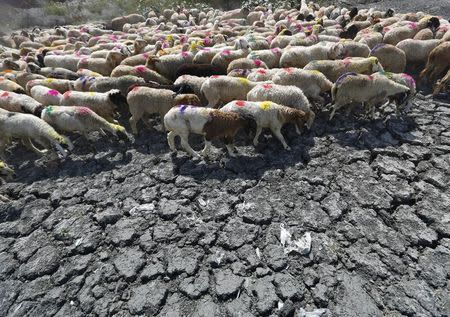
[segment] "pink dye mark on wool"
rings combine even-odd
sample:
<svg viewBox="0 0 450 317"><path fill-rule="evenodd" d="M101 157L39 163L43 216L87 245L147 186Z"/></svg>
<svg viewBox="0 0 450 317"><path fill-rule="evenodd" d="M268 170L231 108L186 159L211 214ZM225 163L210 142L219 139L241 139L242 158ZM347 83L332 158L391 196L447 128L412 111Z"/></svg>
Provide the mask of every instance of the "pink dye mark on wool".
<svg viewBox="0 0 450 317"><path fill-rule="evenodd" d="M374 77L373 79L373 75L369 75L367 76L370 81L373 81Z"/></svg>
<svg viewBox="0 0 450 317"><path fill-rule="evenodd" d="M277 48L272 48L271 51L272 53L277 55L281 55L281 49Z"/></svg>
<svg viewBox="0 0 450 317"><path fill-rule="evenodd" d="M229 50L223 50L221 53L221 55L230 55L231 53L231 51Z"/></svg>
<svg viewBox="0 0 450 317"><path fill-rule="evenodd" d="M288 73L288 74L292 74L293 72L293 68L289 67L288 68L284 68L282 69Z"/></svg>
<svg viewBox="0 0 450 317"><path fill-rule="evenodd" d="M81 106L76 108L76 113L83 116L88 116L92 115L93 111L87 107Z"/></svg>
<svg viewBox="0 0 450 317"><path fill-rule="evenodd" d="M239 107L244 107L246 104L246 102L242 100L239 100L235 102L235 105Z"/></svg>
<svg viewBox="0 0 450 317"><path fill-rule="evenodd" d="M143 74L143 73L147 72L148 69L144 66L136 66L135 68L136 72L139 72L137 73Z"/></svg>
<svg viewBox="0 0 450 317"><path fill-rule="evenodd" d="M270 84L263 84L262 87L266 90L268 90L272 88L272 85Z"/></svg>
<svg viewBox="0 0 450 317"><path fill-rule="evenodd" d="M254 63L257 67L261 67L262 63L262 61L258 59L256 59L255 61L254 59Z"/></svg>
<svg viewBox="0 0 450 317"><path fill-rule="evenodd" d="M214 78L215 79L221 77L218 75L213 75L211 76L210 77L210 78Z"/></svg>
<svg viewBox="0 0 450 317"><path fill-rule="evenodd" d="M295 27L297 31L302 31L303 30L303 26L299 23L295 24Z"/></svg>
<svg viewBox="0 0 450 317"><path fill-rule="evenodd" d="M142 54L145 59L149 59L148 58L150 55L147 53L144 53Z"/></svg>
<svg viewBox="0 0 450 317"><path fill-rule="evenodd" d="M267 74L267 71L264 69L259 69L258 68L257 73L262 74Z"/></svg>
<svg viewBox="0 0 450 317"><path fill-rule="evenodd" d="M63 96L64 99L69 99L71 95L71 91L68 91L64 93Z"/></svg>
<svg viewBox="0 0 450 317"><path fill-rule="evenodd" d="M415 87L416 85L415 80L409 75L404 73L401 75L408 83L408 84Z"/></svg>
<svg viewBox="0 0 450 317"><path fill-rule="evenodd" d="M51 89L46 93L46 94L50 96L58 96L60 94L57 90Z"/></svg>
<svg viewBox="0 0 450 317"><path fill-rule="evenodd" d="M5 91L6 92L3 92L0 96L1 97L5 98L9 96L9 92Z"/></svg>
<svg viewBox="0 0 450 317"><path fill-rule="evenodd" d="M417 23L413 22L412 22L408 24L408 27L413 30L416 30L418 28Z"/></svg>
<svg viewBox="0 0 450 317"><path fill-rule="evenodd" d="M389 30L390 32L390 28L388 27L384 27L383 30L384 33L388 32Z"/></svg>
<svg viewBox="0 0 450 317"><path fill-rule="evenodd" d="M181 56L184 58L188 57L190 55L189 52L183 51L182 53L181 51Z"/></svg>
<svg viewBox="0 0 450 317"><path fill-rule="evenodd" d="M273 41L274 37L275 36L271 35L267 37L266 36L266 40L270 45L272 41Z"/></svg>
<svg viewBox="0 0 450 317"><path fill-rule="evenodd" d="M212 43L211 39L209 37L205 37L203 41L204 45L211 45Z"/></svg>
<svg viewBox="0 0 450 317"><path fill-rule="evenodd" d="M344 65L346 68L350 66L351 64L351 60L348 56L346 59L345 57L342 61Z"/></svg>

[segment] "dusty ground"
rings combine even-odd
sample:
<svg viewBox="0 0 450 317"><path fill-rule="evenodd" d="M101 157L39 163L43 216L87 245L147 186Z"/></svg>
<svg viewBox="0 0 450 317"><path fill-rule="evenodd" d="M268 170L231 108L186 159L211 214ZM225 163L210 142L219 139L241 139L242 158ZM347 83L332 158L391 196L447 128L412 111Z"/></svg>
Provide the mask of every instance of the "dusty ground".
<svg viewBox="0 0 450 317"><path fill-rule="evenodd" d="M238 143L241 156L230 160L223 150L216 149L211 162L193 162L180 152L177 157L171 156L163 133L149 130L139 136L134 144L98 141L94 144L99 154L92 154L87 142L79 138L75 140L76 149L69 159L61 163L38 167L33 162L38 158L21 148L14 148L9 160L18 172L15 181L1 187L1 192L13 198L13 203L0 204L0 316L127 316L132 315L191 316L253 316L262 315L305 316L303 310L326 309L307 316L423 316L450 316L449 286L450 266L450 191L448 186L450 165L450 104L418 97L410 114L369 121L349 119L340 114L330 123L320 116L312 130L299 139L290 127L285 132L293 151L287 152L268 134L256 151L241 137ZM281 223L298 237L311 231L312 247L309 255L284 254L279 239ZM202 145L194 139L197 149Z"/></svg>

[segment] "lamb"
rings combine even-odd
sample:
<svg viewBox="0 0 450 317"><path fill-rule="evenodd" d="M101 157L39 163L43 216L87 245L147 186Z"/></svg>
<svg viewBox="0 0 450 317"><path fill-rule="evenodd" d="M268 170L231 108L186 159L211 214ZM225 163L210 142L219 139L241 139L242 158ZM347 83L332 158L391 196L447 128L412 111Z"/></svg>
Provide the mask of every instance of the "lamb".
<svg viewBox="0 0 450 317"><path fill-rule="evenodd" d="M283 145L286 150L292 149L287 144L281 132L282 126L287 123L293 123L296 125L298 134L302 130L308 120L310 115L300 110L280 105L269 101L257 102L238 100L228 103L219 110L226 112L235 112L244 116L253 118L256 123L256 133L253 142L254 146L258 146L258 140L263 128L269 128L275 136Z"/></svg>
<svg viewBox="0 0 450 317"><path fill-rule="evenodd" d="M203 77L208 77L214 75L226 75L226 72L222 71L223 70L219 67L209 64L183 64L178 68L176 72L175 77L178 78L183 75L189 75Z"/></svg>
<svg viewBox="0 0 450 317"><path fill-rule="evenodd" d="M431 51L426 65L423 71L421 72L420 77L422 79L428 78L431 83L435 83L439 79L443 77L450 67L450 42L443 42Z"/></svg>
<svg viewBox="0 0 450 317"><path fill-rule="evenodd" d="M31 97L44 106L53 105L58 105L62 102L63 95L56 90L48 88L48 87L38 85L36 86L35 86L30 89L30 93Z"/></svg>
<svg viewBox="0 0 450 317"><path fill-rule="evenodd" d="M197 96L188 94L184 95L178 95L171 90L142 87L137 86L130 91L127 97L127 101L131 115L130 122L133 134L138 134L137 123L140 121L144 114L151 114L155 113L160 115L162 119L166 113L174 106L180 104L200 104L200 101Z"/></svg>
<svg viewBox="0 0 450 317"><path fill-rule="evenodd" d="M66 147L70 150L73 150L73 145L68 138L59 134L47 123L38 117L30 114L26 114L6 111L2 110L0 113L0 158L5 158L5 147L11 143L11 139L19 139L27 147L40 155L47 153L49 149L53 151L54 146L63 157L67 157L67 151L62 147ZM37 149L33 143L34 142L46 148L43 150Z"/></svg>
<svg viewBox="0 0 450 317"><path fill-rule="evenodd" d="M315 113L311 110L311 106L307 98L304 94L301 89L295 86L285 86L273 84L262 84L254 87L247 95L247 101L271 101L278 104L289 107L302 110L306 113L309 113L309 119L306 125L309 130L314 122L315 117Z"/></svg>
<svg viewBox="0 0 450 317"><path fill-rule="evenodd" d="M26 93L22 86L11 80L7 79L3 77L0 77L0 90L8 91L20 94L24 94Z"/></svg>
<svg viewBox="0 0 450 317"><path fill-rule="evenodd" d="M87 133L94 131L99 131L105 133L102 131L108 131L112 134L117 137L118 133L123 136L128 137L125 132L125 128L119 125L110 123L98 115L93 111L86 107L80 107L76 106L72 107L60 106L48 106L42 111L41 118L46 122L60 131L73 132L80 132L87 140L88 138Z"/></svg>
<svg viewBox="0 0 450 317"><path fill-rule="evenodd" d="M370 57L368 58L347 58L343 60L332 60L314 61L307 64L304 68L304 70L315 70L319 71L323 74L330 80L334 82L343 74L349 72L354 72L368 75L378 71L383 71L383 68L376 57Z"/></svg>
<svg viewBox="0 0 450 317"><path fill-rule="evenodd" d="M249 91L253 88L260 83L252 82L244 78L241 78L225 76L212 76L203 83L201 88L201 92L205 97L208 101L208 107L217 107L221 103L226 103L232 101L232 100L245 99Z"/></svg>
<svg viewBox="0 0 450 317"><path fill-rule="evenodd" d="M105 59L101 58L83 58L78 61L77 69L86 68L105 76L109 76L115 67L117 67L126 56L119 52L115 52L111 51Z"/></svg>
<svg viewBox="0 0 450 317"><path fill-rule="evenodd" d="M234 60L228 65L227 69L227 73L230 73L232 70L237 69L247 69L262 68L266 69L268 68L266 64L260 60L256 59L240 58L235 60Z"/></svg>
<svg viewBox="0 0 450 317"><path fill-rule="evenodd" d="M405 52L406 58L406 62L409 64L414 64L412 63L424 65L426 62L429 55L431 51L441 43L441 41L433 39L431 40L425 40L407 39L400 42L395 46Z"/></svg>
<svg viewBox="0 0 450 317"><path fill-rule="evenodd" d="M281 85L290 85L295 86L301 89L306 96L306 97L323 105L326 102L322 95L331 91L332 82L325 77L321 72L317 71L310 71L301 69L287 68L273 76L273 83Z"/></svg>
<svg viewBox="0 0 450 317"><path fill-rule="evenodd" d="M373 48L370 52L370 56L376 57L383 66L383 69L388 72L399 73L403 72L406 66L406 55L404 51L390 44L380 43Z"/></svg>
<svg viewBox="0 0 450 317"><path fill-rule="evenodd" d="M114 89L104 93L90 92L68 91L63 94L63 98L60 104L62 106L84 106L89 108L94 111L94 112L108 121L116 124L115 118L117 115L119 106L125 103L125 99L119 90Z"/></svg>
<svg viewBox="0 0 450 317"><path fill-rule="evenodd" d="M228 113L215 109L207 108L203 108L187 105L181 105L171 108L164 117L164 125L169 132L167 138L169 146L172 151L176 152L175 141L176 135L180 136L182 146L188 153L194 157L200 157L191 147L188 142L188 137L190 133L204 135L205 141L205 146L201 154L208 157L212 140L218 138L223 138L227 149L230 156L234 157L236 149L233 144L233 138L241 128L249 127L251 119L247 119L240 115L232 112Z"/></svg>
<svg viewBox="0 0 450 317"><path fill-rule="evenodd" d="M120 77L130 75L143 78L146 81L155 81L161 84L170 84L171 81L154 70L152 70L147 67L143 65L133 66L122 65L118 65L111 73L111 77Z"/></svg>
<svg viewBox="0 0 450 317"><path fill-rule="evenodd" d="M406 86L398 84L384 76L363 75L354 73L345 73L339 78L333 86L332 91L333 109L330 115L330 121L334 116L336 111L346 105L357 102L362 102L366 103L366 106L373 114L377 105L382 102L388 97L395 95L409 92L409 88Z"/></svg>
<svg viewBox="0 0 450 317"><path fill-rule="evenodd" d="M0 108L8 111L17 112L32 114L39 116L43 108L43 105L29 96L24 94L18 94L13 92L5 91L0 91Z"/></svg>

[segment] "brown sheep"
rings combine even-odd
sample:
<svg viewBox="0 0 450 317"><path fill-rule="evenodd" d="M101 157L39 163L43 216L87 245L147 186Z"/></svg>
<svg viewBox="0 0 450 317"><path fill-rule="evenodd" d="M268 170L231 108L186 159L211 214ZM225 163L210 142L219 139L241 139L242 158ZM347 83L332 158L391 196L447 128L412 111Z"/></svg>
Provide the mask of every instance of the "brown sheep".
<svg viewBox="0 0 450 317"><path fill-rule="evenodd" d="M421 72L420 77L422 79L428 78L432 84L433 83L440 78L447 72L450 67L450 42L444 42L439 45L431 51L426 65L423 71Z"/></svg>

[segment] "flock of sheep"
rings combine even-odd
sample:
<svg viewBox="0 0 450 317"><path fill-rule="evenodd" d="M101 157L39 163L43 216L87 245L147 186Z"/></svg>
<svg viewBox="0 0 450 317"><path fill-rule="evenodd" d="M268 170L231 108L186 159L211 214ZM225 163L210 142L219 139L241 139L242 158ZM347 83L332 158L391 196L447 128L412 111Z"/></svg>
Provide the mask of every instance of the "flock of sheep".
<svg viewBox="0 0 450 317"><path fill-rule="evenodd" d="M108 23L95 23L42 30L38 28L0 37L0 158L5 160L5 148L15 139L38 154L51 153L66 156L73 146L65 132L78 132L85 136L92 131L109 132L116 136L130 137L123 126L123 119L128 117L132 132L137 134L140 121L148 125L148 115L160 114L171 150L176 151L175 137L180 136L182 147L193 156L200 157L188 144L189 133L205 135L205 147L201 154L208 155L212 139L222 138L230 155L235 155L234 136L240 129L257 128L253 141L255 146L263 128L269 128L286 149L290 149L281 132L283 124L293 123L298 133L312 128L317 112L330 111L330 119L344 107L348 113L362 104L367 115L392 101L399 112L410 106L416 90L415 80L405 72L406 67L420 73L420 79L433 84L434 93L446 92L450 83L450 23L441 17L430 16L422 12L401 14L390 9L386 11L349 9L332 6L322 7L302 0L296 8L274 10L270 7L243 8L225 12L214 9L203 10L179 8L175 10L167 9L160 13L152 11L146 16L135 14L116 18ZM0 160L0 176L8 177L13 171Z"/></svg>

